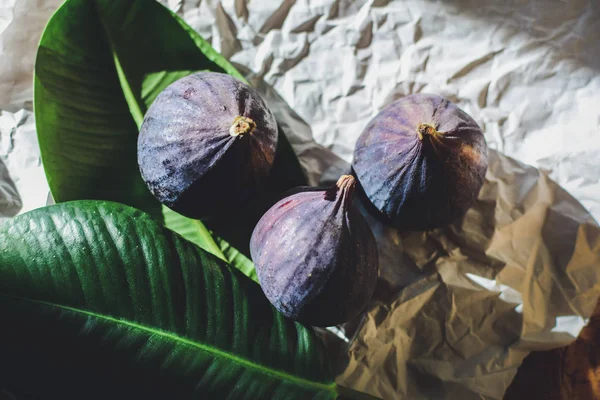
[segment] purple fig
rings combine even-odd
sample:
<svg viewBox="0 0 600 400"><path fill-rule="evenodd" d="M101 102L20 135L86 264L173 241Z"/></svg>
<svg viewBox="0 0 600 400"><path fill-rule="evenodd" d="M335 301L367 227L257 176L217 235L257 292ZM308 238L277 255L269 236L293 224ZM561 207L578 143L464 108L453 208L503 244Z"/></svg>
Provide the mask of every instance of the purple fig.
<svg viewBox="0 0 600 400"><path fill-rule="evenodd" d="M474 203L483 184L487 166L487 145L481 130L475 121L466 113L449 101L436 95L424 94L414 94L402 98L390 104L371 120L357 141L352 168L366 196L382 218L399 229L412 230L426 230L441 227L451 223L463 215Z"/></svg>
<svg viewBox="0 0 600 400"><path fill-rule="evenodd" d="M263 187L268 176L274 159L277 142L277 126L274 116L256 91L229 75L211 72L198 72L179 79L163 90L149 107L142 124L138 140L138 162L141 174L149 189L159 201L175 211L192 218L208 218L229 213Z"/></svg>
<svg viewBox="0 0 600 400"><path fill-rule="evenodd" d="M365 219L353 204L352 197L355 186L355 178L346 174L340 178L335 186L328 189L306 189L282 199L266 212L253 231L250 244L251 256L255 264L258 278L264 293L278 311L286 316L313 326L331 326L345 322L357 315L365 308L375 289L378 272L378 256L375 239Z"/></svg>

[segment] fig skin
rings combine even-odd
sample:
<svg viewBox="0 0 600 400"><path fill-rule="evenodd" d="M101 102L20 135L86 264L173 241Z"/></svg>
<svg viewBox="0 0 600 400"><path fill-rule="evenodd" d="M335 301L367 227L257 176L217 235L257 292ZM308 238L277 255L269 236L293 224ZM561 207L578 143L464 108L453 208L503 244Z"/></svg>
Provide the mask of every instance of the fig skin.
<svg viewBox="0 0 600 400"><path fill-rule="evenodd" d="M143 180L156 198L163 204L179 213L192 218L210 219L230 214L265 186L274 160L278 134L275 118L258 93L247 85L226 74L210 72L198 72L179 79L163 90L150 106L144 118L138 139L138 162Z"/></svg>
<svg viewBox="0 0 600 400"><path fill-rule="evenodd" d="M278 202L266 212L254 229L250 244L251 257L255 264L259 282L266 296L278 311L290 318L309 325L324 327L340 324L349 320L365 309L375 290L378 272L378 255L375 239L365 219L351 201L356 181L352 176L345 175L338 180L337 184L328 189L304 188Z"/></svg>
<svg viewBox="0 0 600 400"><path fill-rule="evenodd" d="M473 205L484 182L487 169L487 146L483 133L477 124L470 116L448 100L432 94L413 94L402 98L388 105L369 122L356 143L352 165L352 169L360 184L361 189L382 220L401 230L427 230L442 227L456 221Z"/></svg>

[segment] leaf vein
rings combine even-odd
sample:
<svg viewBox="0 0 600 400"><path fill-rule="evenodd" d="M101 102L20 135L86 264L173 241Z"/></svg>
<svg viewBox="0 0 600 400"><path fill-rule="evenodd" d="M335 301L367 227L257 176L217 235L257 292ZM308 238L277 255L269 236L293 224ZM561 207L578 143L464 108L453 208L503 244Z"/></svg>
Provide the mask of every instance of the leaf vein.
<svg viewBox="0 0 600 400"><path fill-rule="evenodd" d="M121 325L179 343L214 355L214 356L228 359L249 369L256 370L260 373L270 376L279 380L284 380L303 387L307 386L311 389L328 392L335 396L336 392L336 386L335 382L328 384L319 383L295 376L288 373L261 365L225 351L209 346L202 344L166 331L142 325L137 323L67 306L44 301L17 297L23 300L65 310ZM9 296L0 294L2 296Z"/></svg>

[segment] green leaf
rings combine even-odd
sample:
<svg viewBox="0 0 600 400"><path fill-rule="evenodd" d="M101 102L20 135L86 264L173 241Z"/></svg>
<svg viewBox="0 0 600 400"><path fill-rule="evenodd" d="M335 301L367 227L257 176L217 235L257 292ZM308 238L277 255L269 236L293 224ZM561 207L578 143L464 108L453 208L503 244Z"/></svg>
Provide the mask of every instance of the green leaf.
<svg viewBox="0 0 600 400"><path fill-rule="evenodd" d="M254 281L258 283L258 278L256 272L255 267L252 261L242 253L228 243L228 242L217 236L215 236L214 239L219 248L220 251L222 251L226 261L235 266L239 270L247 276Z"/></svg>
<svg viewBox="0 0 600 400"><path fill-rule="evenodd" d="M198 220L188 218L177 213L165 206L162 206L162 213L164 224L170 229L176 232L186 239L221 259L231 264L232 259L228 258L221 250L227 243L217 243L210 232L202 222ZM249 265L243 265L243 268L238 268L247 275L253 272L256 276L253 263L250 271Z"/></svg>
<svg viewBox="0 0 600 400"><path fill-rule="evenodd" d="M161 90L174 81L194 71L207 70L228 73L242 80L241 74L224 58L177 16L157 2L148 0L67 0L50 19L40 42L35 66L34 103L38 135L45 172L56 203L70 200L85 199L113 200L134 206L162 219L162 210L142 181L137 163L137 135L144 113ZM210 227L225 239L231 238L247 255L249 238L254 226L271 200L268 194L278 193L305 182L305 177L296 156L284 134L280 132L279 143L270 186L258 203L241 207L228 221L214 221ZM209 251L217 248L205 235L193 233L199 224L171 213L166 224Z"/></svg>
<svg viewBox="0 0 600 400"><path fill-rule="evenodd" d="M217 246L203 235L194 233L201 223L191 224L189 220L164 210L147 189L141 178L137 162L137 142L138 128L130 111L117 69L118 61L106 36L105 27L100 18L94 1L75 1L66 1L56 12L48 23L40 42L36 61L34 83L34 105L39 143L45 171L53 197L58 202L79 199L102 199L119 201L142 209L161 219L164 213L169 215L168 223L186 237L209 251Z"/></svg>
<svg viewBox="0 0 600 400"><path fill-rule="evenodd" d="M271 307L258 286L237 271L161 225L147 214L119 203L96 201L74 201L35 210L12 219L0 226L0 311L3 323L0 347L0 376L14 388L28 390L31 395L53 398L126 398L297 399L328 399L337 397L337 389L331 377L321 344L312 330L285 318Z"/></svg>

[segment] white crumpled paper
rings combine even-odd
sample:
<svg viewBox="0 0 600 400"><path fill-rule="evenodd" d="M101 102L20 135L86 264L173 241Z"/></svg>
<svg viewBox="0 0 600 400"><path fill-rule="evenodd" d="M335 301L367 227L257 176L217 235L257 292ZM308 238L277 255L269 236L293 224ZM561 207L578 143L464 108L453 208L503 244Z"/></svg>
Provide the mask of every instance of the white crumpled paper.
<svg viewBox="0 0 600 400"><path fill-rule="evenodd" d="M6 167L0 158L0 222L4 219L15 216L19 212L22 207L22 202L14 183L11 178Z"/></svg>
<svg viewBox="0 0 600 400"><path fill-rule="evenodd" d="M249 75L277 115L313 184L331 181L348 170L355 141L367 122L388 103L408 93L427 92L444 95L469 113L483 127L490 149L487 179L476 204L458 224L425 233L400 233L369 218L380 250L380 276L376 296L364 317L339 327L338 336L324 332L338 375L338 383L388 399L500 399L528 351L562 346L573 340L587 321L600 293L600 230L591 216L600 217L600 4L592 0L400 0L277 0L169 0L164 2ZM37 41L49 16L61 0L0 0L0 153L22 197L24 211L46 204L47 187L40 162L31 107L31 76Z"/></svg>

